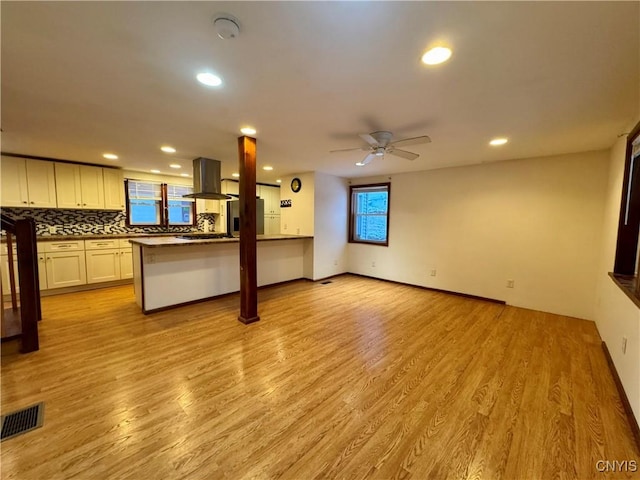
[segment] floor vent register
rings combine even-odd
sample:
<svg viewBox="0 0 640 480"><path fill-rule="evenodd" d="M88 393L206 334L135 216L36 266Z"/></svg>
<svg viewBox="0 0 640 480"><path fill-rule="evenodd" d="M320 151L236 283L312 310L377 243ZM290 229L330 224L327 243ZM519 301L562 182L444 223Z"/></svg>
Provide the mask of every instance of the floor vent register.
<svg viewBox="0 0 640 480"><path fill-rule="evenodd" d="M40 403L6 415L1 416L2 423L1 432L1 441L8 439L27 432L42 426L44 413L44 402Z"/></svg>

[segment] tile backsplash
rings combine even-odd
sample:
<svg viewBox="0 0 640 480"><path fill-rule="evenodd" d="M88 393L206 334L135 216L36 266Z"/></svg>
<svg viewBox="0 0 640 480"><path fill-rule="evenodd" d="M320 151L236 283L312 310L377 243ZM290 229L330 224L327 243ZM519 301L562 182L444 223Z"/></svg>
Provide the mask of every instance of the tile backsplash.
<svg viewBox="0 0 640 480"><path fill-rule="evenodd" d="M14 219L29 217L36 221L36 235L73 235L102 234L151 233L161 233L172 232L181 233L195 231L204 231L207 225L211 231L215 228L216 215L208 213L197 213L197 227L187 226L179 226L163 227L159 226L145 227L129 227L125 225L126 216L125 212L119 211L89 210L41 209L2 208L2 213ZM51 233L51 227L55 228L55 233Z"/></svg>

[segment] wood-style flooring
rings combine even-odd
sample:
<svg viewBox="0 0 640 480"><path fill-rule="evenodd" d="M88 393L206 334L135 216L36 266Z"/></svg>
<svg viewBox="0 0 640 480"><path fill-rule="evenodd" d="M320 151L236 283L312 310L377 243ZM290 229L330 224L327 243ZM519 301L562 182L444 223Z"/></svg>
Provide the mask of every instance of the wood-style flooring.
<svg viewBox="0 0 640 480"><path fill-rule="evenodd" d="M44 427L1 443L1 479L34 480L71 479L362 479L573 479L640 478L640 472L598 472L598 460L640 461L637 451L593 322L516 308L345 274L327 285L302 280L259 291L261 322L245 326L238 321L239 296L235 295L144 317L135 304L131 285L42 298L41 351L24 355L2 351L1 404L3 413L45 401Z"/></svg>

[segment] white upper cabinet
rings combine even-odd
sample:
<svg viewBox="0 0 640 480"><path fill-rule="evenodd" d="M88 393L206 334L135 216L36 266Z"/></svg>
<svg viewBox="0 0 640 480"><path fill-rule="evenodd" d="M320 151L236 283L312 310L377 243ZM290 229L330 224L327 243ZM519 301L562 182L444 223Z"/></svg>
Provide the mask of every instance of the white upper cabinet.
<svg viewBox="0 0 640 480"><path fill-rule="evenodd" d="M6 207L56 208L56 198L55 177L53 163L45 161L3 156L1 164L2 189L1 204Z"/></svg>
<svg viewBox="0 0 640 480"><path fill-rule="evenodd" d="M196 207L197 213L206 213L219 214L220 210L220 201L218 200L200 199L196 199Z"/></svg>
<svg viewBox="0 0 640 480"><path fill-rule="evenodd" d="M117 169L103 168L104 192L104 208L108 210L125 210L124 197L124 180L122 170Z"/></svg>
<svg viewBox="0 0 640 480"><path fill-rule="evenodd" d="M25 159L13 157L7 157L3 156L1 160L1 203L3 207L28 207L29 203Z"/></svg>
<svg viewBox="0 0 640 480"><path fill-rule="evenodd" d="M58 208L81 209L105 209L105 198L102 168L98 167L59 163L55 163L55 177L57 202Z"/></svg>
<svg viewBox="0 0 640 480"><path fill-rule="evenodd" d="M264 201L264 215L280 215L280 188L278 187L264 185L260 185L260 196Z"/></svg>
<svg viewBox="0 0 640 480"><path fill-rule="evenodd" d="M80 166L80 176L82 199L82 208L89 209L105 209L105 197L103 177L103 170L101 167L85 166Z"/></svg>
<svg viewBox="0 0 640 480"><path fill-rule="evenodd" d="M82 208L82 196L79 169L79 165L60 163L55 163L55 175L57 203L58 208L67 209L77 209Z"/></svg>

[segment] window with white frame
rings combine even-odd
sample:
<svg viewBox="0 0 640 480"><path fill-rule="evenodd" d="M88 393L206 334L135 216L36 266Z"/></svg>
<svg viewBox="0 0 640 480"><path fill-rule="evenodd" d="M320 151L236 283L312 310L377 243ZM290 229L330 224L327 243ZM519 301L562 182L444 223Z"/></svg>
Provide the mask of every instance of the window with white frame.
<svg viewBox="0 0 640 480"><path fill-rule="evenodd" d="M353 243L365 243L388 246L389 220L389 203L390 183L354 186L350 187L350 210L349 241Z"/></svg>

